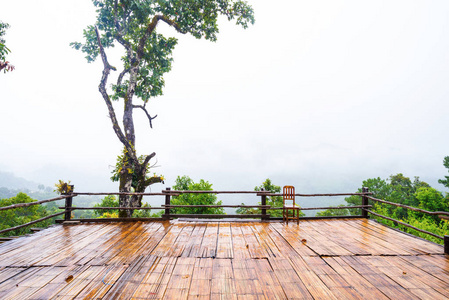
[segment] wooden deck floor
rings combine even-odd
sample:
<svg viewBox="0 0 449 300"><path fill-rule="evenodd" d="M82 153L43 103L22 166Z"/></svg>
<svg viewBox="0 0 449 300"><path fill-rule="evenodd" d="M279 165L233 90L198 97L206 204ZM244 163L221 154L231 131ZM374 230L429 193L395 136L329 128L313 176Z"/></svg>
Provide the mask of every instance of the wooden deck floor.
<svg viewBox="0 0 449 300"><path fill-rule="evenodd" d="M183 222L179 221L64 225L58 225L29 236L0 244L0 299L246 299L449 299L449 256L443 254L443 247L407 235L388 228L373 221L362 219L301 221L299 225L278 223Z"/></svg>

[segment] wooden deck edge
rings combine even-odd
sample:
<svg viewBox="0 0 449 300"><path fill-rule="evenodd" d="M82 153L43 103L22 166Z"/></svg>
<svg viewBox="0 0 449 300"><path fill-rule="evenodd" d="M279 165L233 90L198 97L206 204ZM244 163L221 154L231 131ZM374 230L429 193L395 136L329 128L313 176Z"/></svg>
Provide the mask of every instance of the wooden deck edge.
<svg viewBox="0 0 449 300"><path fill-rule="evenodd" d="M251 219L231 218L216 219L194 218L179 218L175 221L182 222L215 222L236 223L263 223L276 222L280 222L283 220L278 221L270 219L271 220Z"/></svg>
<svg viewBox="0 0 449 300"><path fill-rule="evenodd" d="M165 215L165 214L161 216L164 218L168 218L172 219L177 218L181 218L212 219L220 219L229 218L248 219L254 219L269 218L269 215L255 214L235 214L231 215L225 214L173 214Z"/></svg>
<svg viewBox="0 0 449 300"><path fill-rule="evenodd" d="M91 219L85 218L87 219L72 219L69 221L75 221L83 223L88 222L127 222L146 221L163 221L166 219L160 218L99 218L95 218ZM63 220L55 220L55 223L61 223L68 222L62 219Z"/></svg>
<svg viewBox="0 0 449 300"><path fill-rule="evenodd" d="M300 217L299 220L316 220L333 219L367 219L359 215L357 216L327 216L309 217ZM281 217L274 217L269 219L270 220L275 220L273 221L283 220L283 218Z"/></svg>

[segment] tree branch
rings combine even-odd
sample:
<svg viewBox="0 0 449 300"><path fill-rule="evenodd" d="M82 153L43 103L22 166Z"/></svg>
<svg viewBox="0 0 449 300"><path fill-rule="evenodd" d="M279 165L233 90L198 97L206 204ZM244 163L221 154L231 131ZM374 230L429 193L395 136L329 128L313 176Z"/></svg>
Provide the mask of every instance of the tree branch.
<svg viewBox="0 0 449 300"><path fill-rule="evenodd" d="M143 55L143 49L148 38L153 32L156 27L157 24L160 20L163 21L170 26L176 29L179 33L186 34L187 32L181 29L181 28L176 21L172 20L166 16L164 15L155 15L147 27L144 36L140 39L137 51L139 60Z"/></svg>
<svg viewBox="0 0 449 300"><path fill-rule="evenodd" d="M144 104L144 106L138 105L133 105L133 108L140 108L144 111L147 116L149 120L150 126L151 129L152 127L152 120L156 118L158 116L156 115L153 117L152 118L146 109Z"/></svg>
<svg viewBox="0 0 449 300"><path fill-rule="evenodd" d="M99 48L102 59L104 66L104 70L107 70L106 82L111 69L115 71L116 71L116 68L110 65L107 59L107 57L102 44L101 41L100 35L97 27L95 27L95 31Z"/></svg>
<svg viewBox="0 0 449 300"><path fill-rule="evenodd" d="M117 81L117 86L120 86L124 76L125 75L130 71L130 68L127 68L123 70L119 75Z"/></svg>
<svg viewBox="0 0 449 300"><path fill-rule="evenodd" d="M158 15L159 19L165 22L166 23L170 26L174 27L179 33L185 34L188 32L183 30L182 30L178 24L178 23L173 20L169 19L167 16L163 15Z"/></svg>
<svg viewBox="0 0 449 300"><path fill-rule="evenodd" d="M132 158L137 160L137 157L135 157L135 152L132 146L126 138L121 129L118 123L112 103L108 94L106 90L106 85L108 78L111 69L116 71L116 68L110 65L107 59L107 57L101 42L100 36L97 28L95 26L95 30L98 44L103 63L104 67L102 77L99 86L99 90L102 95L105 102L108 108L110 118L113 125L113 129L119 139L125 147Z"/></svg>
<svg viewBox="0 0 449 300"><path fill-rule="evenodd" d="M151 185L155 183L163 182L164 181L160 178L162 177L151 177L145 180L145 185L147 186Z"/></svg>
<svg viewBox="0 0 449 300"><path fill-rule="evenodd" d="M152 153L146 157L142 165L145 167L146 167L146 166L149 162L151 158L152 158L157 154L154 152Z"/></svg>

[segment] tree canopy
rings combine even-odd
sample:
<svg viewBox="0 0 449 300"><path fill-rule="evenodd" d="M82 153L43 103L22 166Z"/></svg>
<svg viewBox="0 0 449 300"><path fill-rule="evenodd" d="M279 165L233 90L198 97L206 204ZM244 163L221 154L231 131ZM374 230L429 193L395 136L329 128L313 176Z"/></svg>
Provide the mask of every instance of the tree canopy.
<svg viewBox="0 0 449 300"><path fill-rule="evenodd" d="M246 2L238 0L205 0L201 1L191 0L186 1L174 0L93 0L97 13L97 22L84 30L85 41L71 43L72 47L84 52L88 62L93 62L100 55L103 65L103 71L99 86L99 90L107 106L114 131L124 148L123 155L118 158L117 178L120 183L120 191L125 192L135 191L142 192L151 184L162 181L162 177L154 176L148 177L150 159L154 157L155 153L138 156L136 149L136 141L133 114L134 108L142 111L148 119L150 127L156 115L151 115L147 107L150 98L161 95L164 84L163 75L171 69L172 52L178 40L173 37L167 37L157 32L157 25L162 22L182 34L190 34L197 38L204 38L211 41L216 41L218 30L218 17L222 15L244 28L254 23L253 10ZM106 49L117 45L123 48L120 67L112 66L109 62ZM141 205L141 197L133 196L120 196L120 206L136 207ZM123 128L119 125L112 101L123 100ZM110 88L107 86L110 72L119 70L119 74ZM139 104L134 103L135 96L141 100ZM120 216L131 216L131 212Z"/></svg>
<svg viewBox="0 0 449 300"><path fill-rule="evenodd" d="M4 210L0 211L0 230L6 229L20 225L45 217L49 215L45 207L41 205L31 205L33 206L14 208L15 209ZM36 202L37 200L33 199L24 193L19 192L16 196L9 198L4 199L0 199L0 207L9 206L15 204ZM18 235L22 235L31 232L29 226L21 228L1 234L5 236ZM48 219L35 224L34 226L39 227L46 227L52 224L54 220Z"/></svg>
<svg viewBox="0 0 449 300"><path fill-rule="evenodd" d="M217 196L214 194L182 194L178 196L174 196L171 200L171 205L220 205L223 203L217 200ZM212 191L212 186L209 182L202 179L196 184L189 176L178 176L175 183L173 187L174 190L185 191ZM223 208L205 207L198 207L194 208L186 207L179 207L177 208L171 209L171 212L175 214L223 214L225 213Z"/></svg>

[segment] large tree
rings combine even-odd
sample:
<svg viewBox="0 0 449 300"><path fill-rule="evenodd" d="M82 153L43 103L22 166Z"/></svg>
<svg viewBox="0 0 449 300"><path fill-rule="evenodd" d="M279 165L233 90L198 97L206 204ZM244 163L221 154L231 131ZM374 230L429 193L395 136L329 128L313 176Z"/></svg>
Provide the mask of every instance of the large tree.
<svg viewBox="0 0 449 300"><path fill-rule="evenodd" d="M245 28L250 24L254 23L253 10L245 1L232 0L93 0L93 4L97 7L97 22L84 30L85 43L76 42L71 45L87 54L86 59L91 62L101 55L103 70L99 90L107 106L114 131L124 148L123 153L119 158L114 179L118 179L120 192L144 192L149 185L163 180L158 176L148 176L150 159L154 157L154 153L139 156L136 151L136 141L133 115L134 109L139 109L147 116L151 128L154 116L150 115L146 106L150 98L161 95L164 84L163 75L171 69L172 52L177 42L176 38L164 36L157 32L157 26L161 21L181 34L190 34L197 38L203 38L216 42L218 30L217 20L219 15L223 15L229 20L236 20L237 24ZM111 87L107 87L110 72L118 69L109 63L106 49L118 44L123 47L122 64L116 80ZM141 205L141 197L131 196L120 196L120 206L137 207ZM119 124L112 103L113 100L123 100L123 128ZM132 211L121 211L119 217L131 216ZM139 104L135 104L135 98L140 98Z"/></svg>

